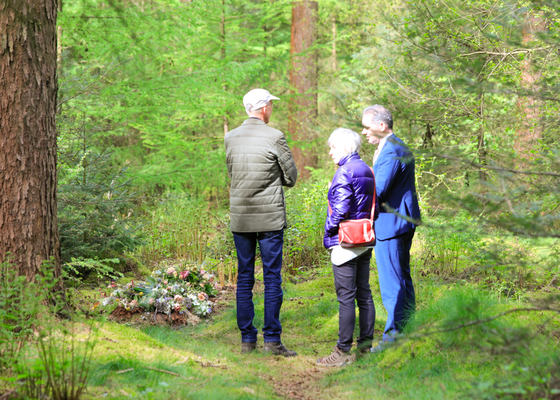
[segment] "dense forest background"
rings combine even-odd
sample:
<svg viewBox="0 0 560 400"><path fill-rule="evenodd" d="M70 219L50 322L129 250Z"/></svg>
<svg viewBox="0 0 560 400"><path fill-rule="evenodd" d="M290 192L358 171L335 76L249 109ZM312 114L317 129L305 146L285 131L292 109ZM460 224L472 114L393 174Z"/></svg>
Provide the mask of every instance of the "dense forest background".
<svg viewBox="0 0 560 400"><path fill-rule="evenodd" d="M121 246L134 246L134 239L123 232L140 210L134 207L176 192L203 199L214 209L227 208L228 180L224 160L223 135L246 119L240 100L251 88L264 87L283 99L276 105L271 125L285 132L293 151L308 155L297 162L304 181L328 178L333 170L325 155L325 140L335 127L344 126L360 131L361 109L377 102L394 111L395 130L414 150L417 160L417 183L424 216L443 216L464 210L482 230L499 227L522 236L558 236L558 81L558 7L552 2L437 1L405 2L338 1L298 2L298 7L314 11L315 18L308 19L291 1L208 0L204 1L64 1L59 2L58 39L58 70L60 82L58 107L60 203L63 247L78 237L121 237ZM95 218L119 219L122 230L102 233L85 233ZM296 27L308 35L307 43L298 49L294 39ZM297 74L304 70L308 85L298 85ZM374 149L366 144L361 154L369 160ZM64 232L66 226L80 226L83 232Z"/></svg>

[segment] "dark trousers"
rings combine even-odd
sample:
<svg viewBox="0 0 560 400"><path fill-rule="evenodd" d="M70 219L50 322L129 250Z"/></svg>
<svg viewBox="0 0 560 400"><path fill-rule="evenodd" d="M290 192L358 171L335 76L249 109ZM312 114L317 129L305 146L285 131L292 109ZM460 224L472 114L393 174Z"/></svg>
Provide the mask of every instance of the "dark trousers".
<svg viewBox="0 0 560 400"><path fill-rule="evenodd" d="M353 339L353 335L356 317L355 305L356 301L359 309L359 336L357 340L358 347L371 347L373 336L375 320L375 308L372 297L369 281L370 272L369 268L372 255L371 249L357 257L339 266L333 265L333 270L336 293L339 304L339 338L337 344L339 349L346 352L351 350Z"/></svg>
<svg viewBox="0 0 560 400"><path fill-rule="evenodd" d="M257 342L257 329L253 326L254 312L253 295L252 291L255 281L254 275L256 246L258 241L263 265L263 273L265 289L264 300L264 319L263 334L265 342L279 342L282 330L279 318L279 314L283 299L283 292L281 286L282 281L281 272L282 264L283 230L276 231L253 233L233 233L238 259L238 272L236 297L238 326L241 332L242 342Z"/></svg>
<svg viewBox="0 0 560 400"><path fill-rule="evenodd" d="M410 315L415 309L415 294L410 271L410 249L415 230L416 229L412 229L407 232L396 237L385 240L377 240L375 251L382 300L388 314L383 339L387 341L393 341L395 335L401 331Z"/></svg>

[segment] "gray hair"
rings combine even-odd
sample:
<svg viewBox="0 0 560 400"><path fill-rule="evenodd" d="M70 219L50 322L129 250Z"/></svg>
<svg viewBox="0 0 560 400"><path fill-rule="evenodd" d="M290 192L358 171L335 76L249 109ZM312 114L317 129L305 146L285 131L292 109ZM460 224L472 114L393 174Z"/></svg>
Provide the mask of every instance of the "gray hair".
<svg viewBox="0 0 560 400"><path fill-rule="evenodd" d="M262 109L264 107L270 103L270 101L264 105L256 109L250 104L248 104L245 106L245 110L249 117L254 113L259 113Z"/></svg>
<svg viewBox="0 0 560 400"><path fill-rule="evenodd" d="M359 151L361 147L361 138L359 134L355 132L350 129L344 128L338 128L333 131L328 140L328 145L330 146L333 144L341 144L348 154Z"/></svg>
<svg viewBox="0 0 560 400"><path fill-rule="evenodd" d="M371 115L374 122L381 122L385 123L387 127L391 130L393 129L393 119L392 115L390 111L384 107L380 105L374 105L364 108L363 115Z"/></svg>

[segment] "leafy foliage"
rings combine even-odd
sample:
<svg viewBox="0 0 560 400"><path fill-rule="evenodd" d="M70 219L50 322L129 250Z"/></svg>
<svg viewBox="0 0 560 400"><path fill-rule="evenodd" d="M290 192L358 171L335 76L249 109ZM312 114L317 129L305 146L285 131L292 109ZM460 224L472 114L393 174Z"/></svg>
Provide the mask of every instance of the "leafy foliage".
<svg viewBox="0 0 560 400"><path fill-rule="evenodd" d="M130 190L131 186L126 167L115 167L111 149L98 150L95 145L95 132L87 129L91 121L83 119L78 121L62 120L59 144L59 167L58 212L60 238L63 262L70 262L74 259L90 259L120 254L133 248L139 243L135 214L132 207L133 195ZM84 273L87 269L73 262L74 272Z"/></svg>

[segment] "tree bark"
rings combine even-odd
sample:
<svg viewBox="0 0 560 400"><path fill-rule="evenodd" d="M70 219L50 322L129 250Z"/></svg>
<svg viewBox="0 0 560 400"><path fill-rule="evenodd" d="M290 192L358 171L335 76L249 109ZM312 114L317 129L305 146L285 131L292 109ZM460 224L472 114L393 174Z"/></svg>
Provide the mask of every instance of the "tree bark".
<svg viewBox="0 0 560 400"><path fill-rule="evenodd" d="M220 25L220 30L222 42L221 49L221 59L224 60L226 59L226 7L225 0L222 0L222 9ZM224 109L226 113L223 117L223 124L224 136L229 132L229 123L226 106L226 102L224 99ZM223 86L225 96L227 89L226 85Z"/></svg>
<svg viewBox="0 0 560 400"><path fill-rule="evenodd" d="M517 106L521 117L520 126L517 131L517 136L514 148L521 159L528 160L531 158L531 151L534 145L542 135L542 128L539 121L540 117L539 102L534 96L527 96L518 98ZM528 54L527 56L521 63L521 87L533 93L538 91L538 84L542 74L534 68L531 58ZM528 45L534 38L534 33L542 31L546 29L546 23L543 17L531 13L526 16L523 32L522 42ZM521 167L525 166L523 162L519 166Z"/></svg>
<svg viewBox="0 0 560 400"><path fill-rule="evenodd" d="M293 155L301 177L305 179L309 177L309 171L305 169L306 166L317 167L317 156L310 147L304 144L311 144L315 138L315 130L318 112L317 99L317 52L309 49L314 45L317 38L318 1L303 0L294 2L292 10L291 43L291 56L290 83L292 99L289 104L289 116L288 127L292 140L297 141L293 148Z"/></svg>
<svg viewBox="0 0 560 400"><path fill-rule="evenodd" d="M37 274L44 260L54 258L54 275L60 277L60 248L57 223L57 149L55 120L57 92L57 32L56 28L57 0L4 0L0 8L0 209L0 260L6 260L6 253L12 253L12 260L21 275L25 275L29 281Z"/></svg>

